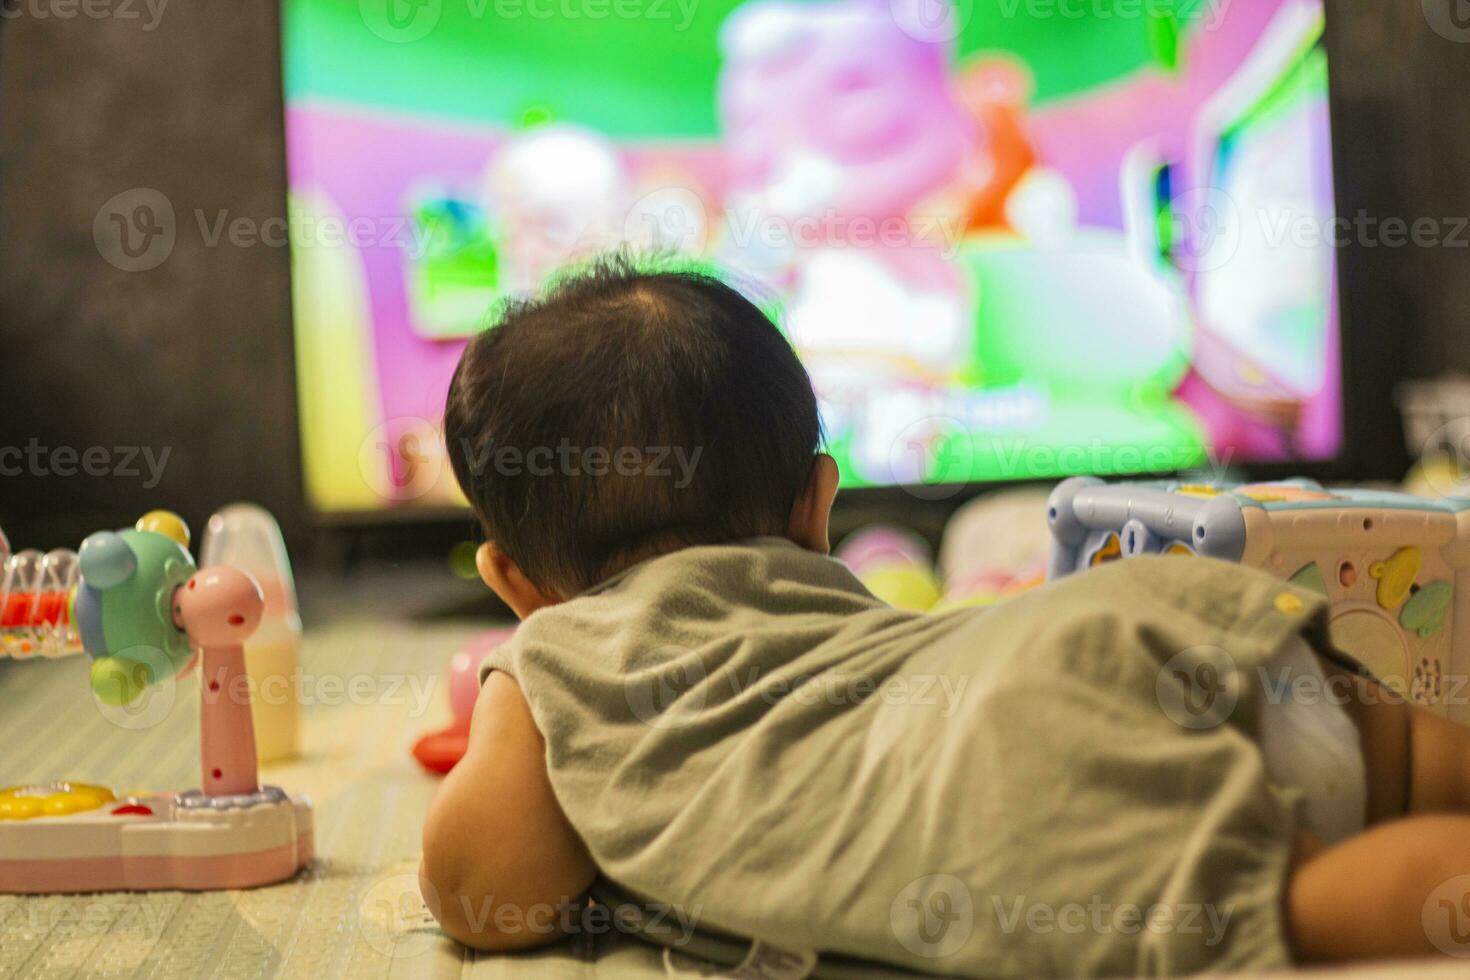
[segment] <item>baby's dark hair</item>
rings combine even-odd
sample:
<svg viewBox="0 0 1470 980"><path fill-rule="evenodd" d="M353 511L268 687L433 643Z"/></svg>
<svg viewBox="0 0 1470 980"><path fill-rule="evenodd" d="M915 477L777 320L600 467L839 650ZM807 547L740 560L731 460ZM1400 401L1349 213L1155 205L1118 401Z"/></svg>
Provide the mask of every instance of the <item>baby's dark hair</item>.
<svg viewBox="0 0 1470 980"><path fill-rule="evenodd" d="M785 533L793 505L807 484L822 435L811 381L788 341L762 310L725 282L702 272L643 267L625 256L613 256L562 277L537 299L508 304L492 327L470 341L452 378L443 426L452 469L488 535L536 585L573 596L636 560L679 547Z"/></svg>

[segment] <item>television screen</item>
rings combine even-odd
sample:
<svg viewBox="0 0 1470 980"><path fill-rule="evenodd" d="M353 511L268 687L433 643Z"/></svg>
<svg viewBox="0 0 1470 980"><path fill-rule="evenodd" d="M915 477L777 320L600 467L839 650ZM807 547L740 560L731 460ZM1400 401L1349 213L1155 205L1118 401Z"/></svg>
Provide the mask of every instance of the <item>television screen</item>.
<svg viewBox="0 0 1470 980"><path fill-rule="evenodd" d="M467 336L492 327L497 302L536 290L560 269L612 248L675 254L725 277L768 309L809 367L845 486L950 487L971 482L1168 471L1211 463L1326 460L1338 455L1343 435L1327 77L1321 0L1174 0L803 0L285 0L286 115L300 421L307 493L319 511L344 512L460 503L438 431L445 388Z"/></svg>

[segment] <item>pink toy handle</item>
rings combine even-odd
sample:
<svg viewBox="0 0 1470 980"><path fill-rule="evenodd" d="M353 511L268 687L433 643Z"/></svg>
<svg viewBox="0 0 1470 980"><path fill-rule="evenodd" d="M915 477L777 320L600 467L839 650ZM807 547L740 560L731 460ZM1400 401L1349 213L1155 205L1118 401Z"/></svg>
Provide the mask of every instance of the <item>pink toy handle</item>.
<svg viewBox="0 0 1470 980"><path fill-rule="evenodd" d="M211 566L198 571L176 594L177 621L201 652L201 753L203 792L208 796L245 795L259 790L252 712L243 643L256 629L264 606L260 587L249 574L229 566Z"/></svg>
<svg viewBox="0 0 1470 980"><path fill-rule="evenodd" d="M251 704L249 699L243 646L206 646L202 651L203 693L201 701L201 729L200 740L203 788L205 795L216 796L254 793L259 787Z"/></svg>

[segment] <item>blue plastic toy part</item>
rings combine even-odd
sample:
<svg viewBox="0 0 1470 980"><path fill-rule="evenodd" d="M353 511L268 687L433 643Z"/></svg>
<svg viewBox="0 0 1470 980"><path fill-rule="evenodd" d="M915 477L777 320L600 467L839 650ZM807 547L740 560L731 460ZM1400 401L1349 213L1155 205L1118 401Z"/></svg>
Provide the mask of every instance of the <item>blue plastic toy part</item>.
<svg viewBox="0 0 1470 980"><path fill-rule="evenodd" d="M1047 575L1053 579L1084 569L1105 558L1183 551L1237 562L1244 552L1246 532L1241 500L1227 493L1194 496L1180 491L1181 484L1163 482L1110 485L1091 477L1075 477L1059 483L1049 498L1047 516L1054 540Z"/></svg>
<svg viewBox="0 0 1470 980"><path fill-rule="evenodd" d="M82 544L78 556L82 576L94 589L105 590L120 585L133 575L137 568L137 556L118 533L103 531L92 534Z"/></svg>
<svg viewBox="0 0 1470 980"><path fill-rule="evenodd" d="M188 635L174 622L173 596L196 570L194 561L179 539L187 536L151 530L126 529L117 532L103 531L89 536L78 551L81 576L72 606L87 653L93 660L91 677L94 694L107 704L122 705L133 702L147 686L173 678L188 662L192 653Z"/></svg>
<svg viewBox="0 0 1470 980"><path fill-rule="evenodd" d="M1120 531L1120 550L1124 556L1129 557L1157 552L1159 548L1159 539L1147 525L1137 518L1130 518Z"/></svg>
<svg viewBox="0 0 1470 980"><path fill-rule="evenodd" d="M85 652L93 659L107 655L106 643L102 623L101 594L83 581L77 585L72 598L72 619L76 626Z"/></svg>

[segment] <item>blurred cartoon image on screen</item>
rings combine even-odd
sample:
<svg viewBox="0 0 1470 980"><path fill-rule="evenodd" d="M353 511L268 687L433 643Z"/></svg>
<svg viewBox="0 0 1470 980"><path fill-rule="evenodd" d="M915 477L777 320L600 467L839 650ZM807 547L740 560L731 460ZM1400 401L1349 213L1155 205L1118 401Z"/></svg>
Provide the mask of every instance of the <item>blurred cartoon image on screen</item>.
<svg viewBox="0 0 1470 980"><path fill-rule="evenodd" d="M615 246L676 251L729 277L775 315L810 370L846 485L924 485L1182 469L1226 456L1236 461L1329 459L1340 450L1342 426L1326 61L1321 0L1261 0L1247 4L1093 5L1080 18L1030 17L1001 5L924 0L733 0L652 6L640 18L496 17L445 4L429 26L375 22L355 0L286 0L287 122L302 439L310 497L327 512L459 503L438 430L444 390L466 337L487 327L501 298L533 292L560 268Z"/></svg>

